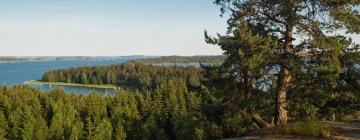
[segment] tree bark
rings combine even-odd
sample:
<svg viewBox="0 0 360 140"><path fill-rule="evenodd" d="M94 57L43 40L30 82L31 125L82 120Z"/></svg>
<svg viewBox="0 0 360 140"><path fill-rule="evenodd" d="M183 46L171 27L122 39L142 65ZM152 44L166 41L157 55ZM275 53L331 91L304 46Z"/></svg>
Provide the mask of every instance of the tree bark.
<svg viewBox="0 0 360 140"><path fill-rule="evenodd" d="M286 104L287 90L292 78L292 75L290 74L288 61L289 56L293 49L292 48L292 34L293 27L289 26L288 26L286 30L285 41L283 49L283 53L285 54L283 60L285 60L285 61L281 66L281 70L279 74L278 84L276 96L275 116L275 124L278 125L282 124L286 124L288 119L287 115Z"/></svg>
<svg viewBox="0 0 360 140"><path fill-rule="evenodd" d="M272 126L270 125L265 121L264 121L258 113L251 113L252 120L261 128L269 128Z"/></svg>
<svg viewBox="0 0 360 140"><path fill-rule="evenodd" d="M245 94L245 99L246 99L250 98L251 94L251 85L249 77L249 74L247 70L245 70L243 71L244 79L244 85L245 91L244 89L245 93L244 96Z"/></svg>
<svg viewBox="0 0 360 140"><path fill-rule="evenodd" d="M291 79L291 76L287 67L283 66L281 70L281 75L279 79L279 85L276 97L276 105L275 114L276 112L275 119L275 124L278 125L282 124L286 124L288 119L287 114L286 106L287 88L289 83Z"/></svg>

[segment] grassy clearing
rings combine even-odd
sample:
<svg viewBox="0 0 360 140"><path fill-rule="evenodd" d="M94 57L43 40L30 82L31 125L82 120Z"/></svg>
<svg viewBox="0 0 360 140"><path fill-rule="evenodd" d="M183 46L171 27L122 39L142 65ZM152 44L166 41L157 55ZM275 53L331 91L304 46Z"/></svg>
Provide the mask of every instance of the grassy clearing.
<svg viewBox="0 0 360 140"><path fill-rule="evenodd" d="M274 133L277 135L294 135L310 137L329 137L331 134L331 130L325 126L326 125L322 123L317 121L306 121L304 122L297 122L291 123L277 127L276 129L275 127Z"/></svg>
<svg viewBox="0 0 360 140"><path fill-rule="evenodd" d="M82 87L94 88L109 89L114 89L117 87L113 85L101 85L85 84L68 83L60 82L46 82L34 80L29 80L31 81L25 81L24 84L33 85L44 85L61 86L65 86Z"/></svg>

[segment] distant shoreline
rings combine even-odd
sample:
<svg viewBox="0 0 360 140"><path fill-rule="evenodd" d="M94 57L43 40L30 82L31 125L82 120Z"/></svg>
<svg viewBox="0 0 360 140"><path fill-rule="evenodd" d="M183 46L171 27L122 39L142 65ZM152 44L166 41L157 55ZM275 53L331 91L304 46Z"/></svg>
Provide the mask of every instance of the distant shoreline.
<svg viewBox="0 0 360 140"><path fill-rule="evenodd" d="M112 60L120 58L132 58L134 59L147 58L147 56L135 55L130 55L128 56L0 56L0 63L11 63L18 62L37 61L44 61L61 60Z"/></svg>
<svg viewBox="0 0 360 140"><path fill-rule="evenodd" d="M81 87L96 88L103 89L116 89L117 87L113 85L102 85L86 84L69 83L59 82L46 82L35 80L28 80L30 81L25 81L24 84L27 85L42 85L59 86L64 86Z"/></svg>

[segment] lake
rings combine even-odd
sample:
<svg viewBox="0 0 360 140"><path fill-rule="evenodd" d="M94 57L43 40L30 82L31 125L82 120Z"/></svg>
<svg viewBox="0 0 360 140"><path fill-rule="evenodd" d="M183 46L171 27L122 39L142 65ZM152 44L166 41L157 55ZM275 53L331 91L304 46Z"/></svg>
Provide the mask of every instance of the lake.
<svg viewBox="0 0 360 140"><path fill-rule="evenodd" d="M93 59L86 60L80 59L59 59L61 60L53 59L37 61L32 61L10 62L0 62L0 86L6 86L23 85L25 81L32 80L38 80L42 79L43 73L47 71L56 69L65 68L85 66L98 66L105 65L118 64L126 62L126 61L141 58L141 56L132 56L126 57L117 57ZM31 85L32 87L37 88L43 91L47 91L52 90L56 88L59 88L63 90L68 93L84 94L88 94L94 91L103 94L114 94L116 90L108 89L101 89L82 87L57 86L42 85Z"/></svg>

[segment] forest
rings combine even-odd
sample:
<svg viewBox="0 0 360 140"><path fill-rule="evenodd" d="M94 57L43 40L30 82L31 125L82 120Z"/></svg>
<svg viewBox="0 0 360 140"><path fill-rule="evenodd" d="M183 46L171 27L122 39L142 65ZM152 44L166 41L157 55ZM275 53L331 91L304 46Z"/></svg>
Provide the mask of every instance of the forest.
<svg viewBox="0 0 360 140"><path fill-rule="evenodd" d="M147 64L189 64L193 63L198 64L220 64L225 61L226 57L225 55L221 55L217 56L164 56L153 58L144 58L140 59L132 60L132 62L137 62Z"/></svg>
<svg viewBox="0 0 360 140"><path fill-rule="evenodd" d="M200 85L201 76L200 69L193 66L186 67L176 66L161 66L147 65L142 63L134 62L128 62L128 63L106 66L102 66L82 67L66 69L60 69L47 72L43 75L42 81L47 82L61 82L70 83L87 84L91 84L100 85L107 84L118 86L127 89L139 90L154 89L159 86L159 84L166 82L173 79L184 82L189 88L196 87Z"/></svg>
<svg viewBox="0 0 360 140"><path fill-rule="evenodd" d="M126 85L120 84L118 85L126 88L114 96L105 96L97 94L84 95L68 94L60 90L44 92L24 86L10 87L2 87L0 91L0 137L11 139L216 139L241 136L249 132L259 129L260 127L253 119L254 111L266 121L270 122L273 118L272 111L275 105L272 89L255 90L248 96L244 90L235 79L224 72L224 65L218 66L187 67L173 66L156 66L130 62L123 64L108 66L84 67L56 70L47 73L52 73L50 80L66 79L66 77L74 77L75 82L84 82L80 79L88 79L77 75L83 75L94 77L93 73L100 74L98 79L94 80L95 84L107 83L108 79L107 72L114 72L115 81L122 81ZM310 92L297 92L288 97L288 106L290 122L295 122L311 120L349 120L356 119L360 106L359 90L349 91L336 97L329 95L325 92L314 94ZM315 130L311 136L322 136L321 130ZM348 89L358 88L359 86L352 87L344 85Z"/></svg>
<svg viewBox="0 0 360 140"><path fill-rule="evenodd" d="M271 119L272 106L274 106L273 96L270 91L266 92L260 90L254 93L249 97L238 97L224 96L225 92L231 91L235 93L237 89L235 82L220 78L211 78L215 74L212 67L205 67L202 71L204 77L200 86L188 85L185 80L169 77L165 80L161 80L153 89L146 89L139 91L121 91L115 96L104 96L97 94L85 95L67 94L60 90L44 92L24 86L11 87L1 87L0 92L0 137L10 139L217 139L227 137L235 137L259 128L252 119L251 112L255 111L262 115L266 121ZM293 121L316 120L328 120L332 113L336 114L337 120L347 119L360 108L358 92L348 93L336 98L326 97L326 95L313 95L299 92L289 98L289 116L293 117ZM226 98L234 98L230 100ZM173 68L174 71L179 71Z"/></svg>
<svg viewBox="0 0 360 140"><path fill-rule="evenodd" d="M93 94L86 96L81 95L67 94L60 90L56 90L46 93L27 87L20 86L11 88L3 86L0 90L0 139L6 139L100 139L193 139L196 137L199 139L205 138L205 129L199 126L208 127L214 131L219 131L219 128L211 122L201 121L203 119L207 119L202 116L200 111L203 100L199 94L187 90L185 83L175 80L171 80L163 84L154 91L134 92L122 92L114 96L102 96L97 94ZM206 136L210 138L219 138L222 134L213 134Z"/></svg>
<svg viewBox="0 0 360 140"><path fill-rule="evenodd" d="M220 46L225 55L218 58L223 60L218 65L184 66L170 66L154 65L150 63L187 63L195 61L202 63L213 62L198 56L193 59L176 57L170 58L158 58L107 66L82 67L49 71L44 74L42 81L93 84L111 84L124 88L114 96L103 96L95 93L88 95L67 94L60 90L44 92L26 86L0 87L0 138L9 139L112 139L116 140L129 139L194 139L198 140L240 137L258 130L268 130L277 135L299 135L314 138L327 138L335 133L323 126L323 122L352 121L359 121L360 101L360 45L355 43L349 35L360 33L360 15L355 7L360 5L360 0L215 0L214 4L220 7L222 16L229 17L227 33L223 35L212 36L209 31L204 31L205 41L210 44ZM343 30L346 34L338 33Z"/></svg>

